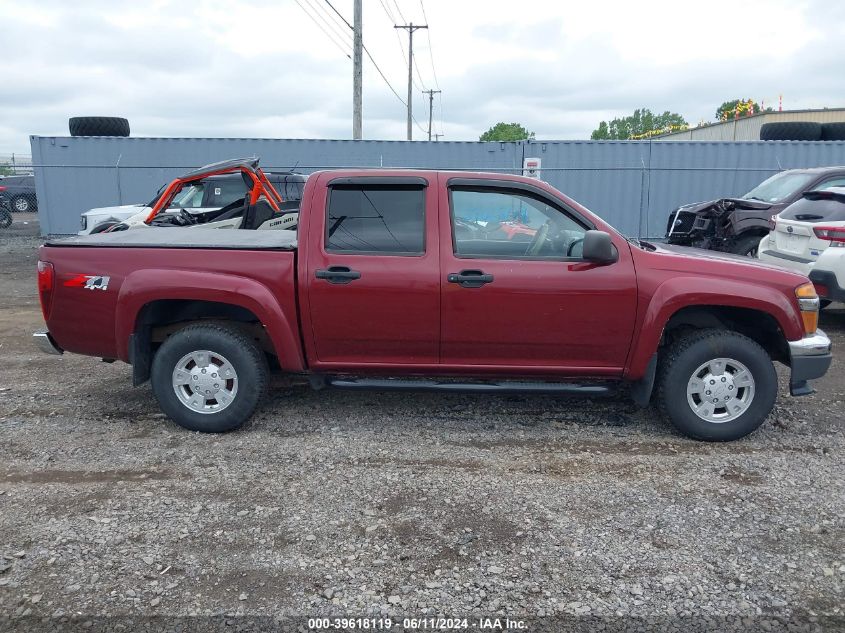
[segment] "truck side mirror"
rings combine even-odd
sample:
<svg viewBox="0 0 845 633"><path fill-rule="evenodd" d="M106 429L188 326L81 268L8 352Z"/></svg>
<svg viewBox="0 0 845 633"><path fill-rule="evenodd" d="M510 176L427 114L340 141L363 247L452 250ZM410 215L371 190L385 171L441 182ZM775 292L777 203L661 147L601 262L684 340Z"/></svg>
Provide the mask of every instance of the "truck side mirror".
<svg viewBox="0 0 845 633"><path fill-rule="evenodd" d="M616 262L618 258L618 253L612 243L610 235L606 232L597 230L589 230L585 232L582 252L582 256L585 260L597 263L607 264Z"/></svg>

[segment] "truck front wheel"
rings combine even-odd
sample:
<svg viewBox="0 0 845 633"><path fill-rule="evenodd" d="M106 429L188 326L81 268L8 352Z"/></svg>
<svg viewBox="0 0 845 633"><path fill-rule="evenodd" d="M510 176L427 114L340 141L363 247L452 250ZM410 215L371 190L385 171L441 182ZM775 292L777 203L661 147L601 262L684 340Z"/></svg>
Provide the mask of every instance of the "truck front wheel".
<svg viewBox="0 0 845 633"><path fill-rule="evenodd" d="M166 339L156 353L151 367L151 382L153 391L163 412L176 423L190 430L213 433L230 431L239 427L251 417L266 391L268 369L265 357L254 341L236 329L217 324L189 326L179 330Z"/></svg>
<svg viewBox="0 0 845 633"><path fill-rule="evenodd" d="M661 357L658 384L658 404L664 414L680 432L694 439L710 441L732 441L748 435L760 426L773 408L777 393L777 376L770 358L764 349L752 339L733 331L714 329L706 329L687 334L674 342Z"/></svg>

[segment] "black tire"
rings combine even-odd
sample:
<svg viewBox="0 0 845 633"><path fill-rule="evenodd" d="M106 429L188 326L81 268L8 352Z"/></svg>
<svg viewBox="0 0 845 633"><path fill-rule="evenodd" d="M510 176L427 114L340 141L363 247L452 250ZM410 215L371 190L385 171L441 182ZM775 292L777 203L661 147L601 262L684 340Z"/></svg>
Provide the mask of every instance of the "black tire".
<svg viewBox="0 0 845 633"><path fill-rule="evenodd" d="M218 433L231 431L243 425L254 413L266 391L268 374L266 358L253 340L234 328L218 324L187 326L168 337L155 354L151 370L151 382L153 391L162 411L176 423L189 430L211 433ZM178 396L174 384L173 375L178 363L185 355L201 350L212 351L212 363L217 353L230 363L237 375L237 389L230 403L220 411L209 413L200 413L189 408Z"/></svg>
<svg viewBox="0 0 845 633"><path fill-rule="evenodd" d="M845 140L845 122L834 122L832 123L828 123L822 124L821 140L838 141Z"/></svg>
<svg viewBox="0 0 845 633"><path fill-rule="evenodd" d="M69 129L71 136L102 136L127 137L131 134L128 119L117 117L73 117L69 119Z"/></svg>
<svg viewBox="0 0 845 633"><path fill-rule="evenodd" d="M734 240L728 248L727 252L746 257L757 258L757 253L760 241L763 236L751 234L752 235L741 235L734 239Z"/></svg>
<svg viewBox="0 0 845 633"><path fill-rule="evenodd" d="M11 203L11 207L13 211L23 213L34 212L37 208L31 199L25 195L19 195L12 198Z"/></svg>
<svg viewBox="0 0 845 633"><path fill-rule="evenodd" d="M12 225L13 221L12 215L4 210L6 209L0 209L0 228L8 228Z"/></svg>
<svg viewBox="0 0 845 633"><path fill-rule="evenodd" d="M760 140L782 140L805 141L816 141L821 140L822 128L821 123L798 121L786 122L766 123L761 126L760 133Z"/></svg>
<svg viewBox="0 0 845 633"><path fill-rule="evenodd" d="M770 413L776 400L778 384L776 372L769 356L761 346L751 339L736 332L718 329L705 329L694 331L678 339L660 356L657 406L679 432L693 439L708 441L731 441L744 437L758 428ZM688 401L687 386L694 373L702 364L717 358L728 358L742 363L754 378L754 394L746 410L735 419L719 423L706 420L697 415Z"/></svg>

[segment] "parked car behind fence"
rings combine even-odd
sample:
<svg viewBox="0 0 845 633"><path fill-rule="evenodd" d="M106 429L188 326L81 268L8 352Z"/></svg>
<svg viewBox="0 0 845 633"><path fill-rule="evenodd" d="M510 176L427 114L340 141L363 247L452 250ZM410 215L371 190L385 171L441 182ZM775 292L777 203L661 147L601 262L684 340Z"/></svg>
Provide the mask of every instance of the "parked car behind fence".
<svg viewBox="0 0 845 633"><path fill-rule="evenodd" d="M8 202L12 211L17 212L36 212L38 207L37 202L34 175L16 175L4 177L0 181L0 197Z"/></svg>

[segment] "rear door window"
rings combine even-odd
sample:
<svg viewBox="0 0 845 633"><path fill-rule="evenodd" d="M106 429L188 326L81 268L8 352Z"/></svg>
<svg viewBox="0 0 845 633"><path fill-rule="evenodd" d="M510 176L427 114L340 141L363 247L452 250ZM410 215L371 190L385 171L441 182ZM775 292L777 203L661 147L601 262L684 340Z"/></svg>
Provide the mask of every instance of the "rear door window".
<svg viewBox="0 0 845 633"><path fill-rule="evenodd" d="M420 255L424 254L425 212L425 191L423 187L410 185L343 185L331 187L327 208L325 246L328 252L355 254L377 254Z"/></svg>

